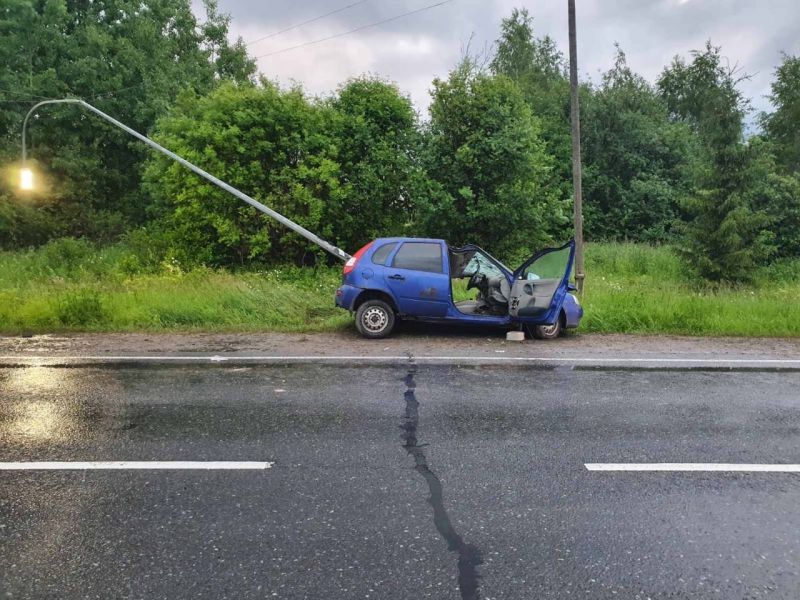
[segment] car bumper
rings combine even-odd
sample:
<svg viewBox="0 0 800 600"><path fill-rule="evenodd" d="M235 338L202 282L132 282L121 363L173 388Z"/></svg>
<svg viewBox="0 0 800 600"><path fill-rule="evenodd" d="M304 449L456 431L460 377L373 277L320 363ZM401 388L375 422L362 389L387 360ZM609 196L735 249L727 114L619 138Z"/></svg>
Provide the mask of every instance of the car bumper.
<svg viewBox="0 0 800 600"><path fill-rule="evenodd" d="M338 307L352 312L354 304L359 294L361 293L362 289L357 287L346 284L344 284L338 288L335 293L335 305Z"/></svg>
<svg viewBox="0 0 800 600"><path fill-rule="evenodd" d="M573 294L568 294L565 299L563 309L565 316L565 327L569 329L577 328L584 313L583 308Z"/></svg>

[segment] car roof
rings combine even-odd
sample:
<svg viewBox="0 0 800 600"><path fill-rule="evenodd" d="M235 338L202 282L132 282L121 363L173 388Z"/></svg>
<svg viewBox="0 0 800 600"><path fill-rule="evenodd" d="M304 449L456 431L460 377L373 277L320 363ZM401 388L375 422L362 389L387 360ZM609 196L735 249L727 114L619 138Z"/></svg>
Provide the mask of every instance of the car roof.
<svg viewBox="0 0 800 600"><path fill-rule="evenodd" d="M387 237L385 238L378 238L373 241L373 244L383 243L402 242L417 242L440 243L447 243L441 239L426 238L404 237Z"/></svg>
<svg viewBox="0 0 800 600"><path fill-rule="evenodd" d="M468 250L478 250L490 257L497 265L510 274L513 273L513 269L511 269L478 246L473 244L467 244L458 248L450 248L446 241L441 239L429 238L399 237L386 237L384 238L376 238L371 244L370 252L377 251L378 248L388 243L411 242L443 243L449 252Z"/></svg>

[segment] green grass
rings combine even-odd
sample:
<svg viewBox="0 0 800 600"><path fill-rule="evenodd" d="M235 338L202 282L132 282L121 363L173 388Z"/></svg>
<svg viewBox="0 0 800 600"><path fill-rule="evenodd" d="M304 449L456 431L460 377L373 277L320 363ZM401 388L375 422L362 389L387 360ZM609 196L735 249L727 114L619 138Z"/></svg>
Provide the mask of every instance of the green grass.
<svg viewBox="0 0 800 600"><path fill-rule="evenodd" d="M38 250L19 253L0 253L0 332L109 331L317 331L341 328L349 323L348 314L334 307L333 294L340 281L341 269L309 269L287 268L245 273L196 269L185 272L172 262L148 263L124 247L117 246L96 251L86 243L61 240Z"/></svg>
<svg viewBox="0 0 800 600"><path fill-rule="evenodd" d="M670 249L631 244L592 244L587 251L587 281L583 303L586 311L582 326L584 332L699 335L714 336L800 336L800 261L785 263L757 273L755 285L744 287L712 285L698 281L687 273L683 263Z"/></svg>
<svg viewBox="0 0 800 600"><path fill-rule="evenodd" d="M148 244L130 240L98 251L84 241L60 240L34 251L0 253L0 329L1 333L87 331L329 331L350 327L350 315L333 307L333 294L340 281L340 268L304 269L289 267L258 272L234 273L222 270L184 269ZM586 312L581 328L583 332L755 336L800 336L800 261L785 262L758 273L755 286L737 288L702 284L688 275L682 262L669 249L630 244L591 244L587 251L587 285L583 302ZM456 286L459 299L472 296Z"/></svg>

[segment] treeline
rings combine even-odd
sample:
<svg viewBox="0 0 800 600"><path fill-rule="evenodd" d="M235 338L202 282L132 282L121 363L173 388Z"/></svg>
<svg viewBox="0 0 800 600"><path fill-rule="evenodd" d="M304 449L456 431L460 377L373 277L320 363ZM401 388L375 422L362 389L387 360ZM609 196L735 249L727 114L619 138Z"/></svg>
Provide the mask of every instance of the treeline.
<svg viewBox="0 0 800 600"><path fill-rule="evenodd" d="M4 169L0 192L0 248L35 246L55 237L84 237L102 243L113 241L125 231L151 220L149 195L141 186L143 168L151 150L127 134L72 106L46 106L29 123L30 154L38 162L40 186L35 195L20 198L16 192L16 171L20 158L20 134L24 115L39 99L81 97L144 134L152 130L157 120L167 114L181 91L189 89L201 95L211 92L224 80L244 85L252 82L256 69L241 42L231 45L228 41L229 18L217 12L215 1L206 0L206 20L196 20L188 0L3 0L0 6L0 168Z"/></svg>
<svg viewBox="0 0 800 600"><path fill-rule="evenodd" d="M11 68L0 72L0 122L6 159L16 157L20 122L35 96L82 96L199 165L350 252L374 237L397 234L442 237L455 244L473 241L510 260L571 234L571 160L568 79L565 58L549 37L536 37L529 13L516 10L503 23L491 57L465 57L446 78L433 80L429 118L420 120L411 103L393 84L371 76L351 80L325 98L309 98L300 88L282 89L256 73L242 43L227 44L227 19L209 2L207 22L197 23L185 0L92 2L9 0L11 9L0 15L0 56ZM630 70L619 47L614 64L598 84L581 87L586 237L590 240L625 240L673 244L700 275L713 280L747 281L758 266L800 254L800 58L786 55L776 70L770 98L774 111L756 117L761 133L744 137L750 106L737 87L739 74L728 66L712 43L684 58L676 57L653 85ZM39 244L55 236L75 236L110 242L129 229L143 227L180 262L216 265L245 265L291 261L306 264L325 258L300 238L177 165L72 108L49 108L45 123L32 125L35 155L48 175L48 190L22 200L8 188L0 200L0 245L8 248ZM51 41L55 30L66 32L56 49Z"/></svg>

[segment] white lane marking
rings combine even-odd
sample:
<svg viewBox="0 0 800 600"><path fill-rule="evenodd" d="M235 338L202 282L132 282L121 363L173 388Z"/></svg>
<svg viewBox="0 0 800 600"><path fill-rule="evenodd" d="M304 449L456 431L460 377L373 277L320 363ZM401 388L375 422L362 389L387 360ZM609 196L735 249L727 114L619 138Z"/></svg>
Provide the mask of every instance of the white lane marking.
<svg viewBox="0 0 800 600"><path fill-rule="evenodd" d="M263 470L271 468L274 463L270 462L213 461L89 461L87 462L0 462L0 471L35 470Z"/></svg>
<svg viewBox="0 0 800 600"><path fill-rule="evenodd" d="M224 357L220 356L131 355L109 356L102 355L74 356L0 356L0 361L37 362L81 361L116 362L126 361L145 362L171 362L209 361L213 362L232 361L270 361L274 362L311 361L372 361L379 362L408 360L408 356L371 356L351 355L329 356L310 355L248 356L231 354ZM568 363L594 362L607 364L620 363L645 364L650 363L701 364L709 365L752 364L800 365L800 359L766 359L762 358L718 359L672 358L578 357L452 356L451 356L415 356L416 361L478 361Z"/></svg>
<svg viewBox="0 0 800 600"><path fill-rule="evenodd" d="M586 463L585 467L590 471L656 472L751 472L800 473L800 464L751 464L729 463Z"/></svg>

